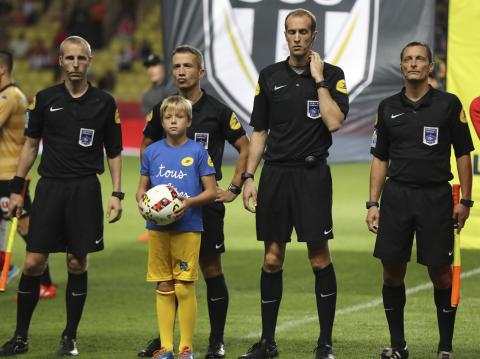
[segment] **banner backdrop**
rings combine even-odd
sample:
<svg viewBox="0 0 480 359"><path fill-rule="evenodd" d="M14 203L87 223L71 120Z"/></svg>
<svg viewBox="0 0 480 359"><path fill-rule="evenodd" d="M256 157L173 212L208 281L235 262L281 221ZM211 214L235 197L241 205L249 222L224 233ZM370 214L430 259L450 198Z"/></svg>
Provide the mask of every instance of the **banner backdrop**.
<svg viewBox="0 0 480 359"><path fill-rule="evenodd" d="M472 101L480 95L480 22L480 2L476 0L450 0L449 11L447 74L447 90L457 95L461 100L469 121L471 134L474 139L473 166L474 175L473 180L473 200L476 202L470 213L466 228L462 232L462 247L471 248L480 248L480 141L472 125L469 113ZM455 159L452 158L452 168L456 170Z"/></svg>
<svg viewBox="0 0 480 359"><path fill-rule="evenodd" d="M339 66L344 70L351 103L350 111L344 127L335 135L330 161L370 161L369 149L374 115L381 99L399 91L402 85L399 54L401 49L406 43L415 40L432 44L434 32L434 0L414 1L402 0L390 1L368 0L162 0L162 11L165 58L168 60L173 49L180 44L191 44L204 52L207 75L202 87L208 92L218 97L235 111L240 119L248 124L259 71L268 65L285 59L289 55L284 35L284 18L289 11L301 7L309 10L316 15L318 36L313 47L326 61Z"/></svg>

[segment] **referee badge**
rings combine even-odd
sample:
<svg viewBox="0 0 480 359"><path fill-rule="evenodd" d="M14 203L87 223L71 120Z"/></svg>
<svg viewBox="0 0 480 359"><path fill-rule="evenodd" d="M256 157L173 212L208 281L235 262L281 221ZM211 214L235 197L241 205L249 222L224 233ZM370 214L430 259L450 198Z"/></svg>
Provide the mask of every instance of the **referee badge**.
<svg viewBox="0 0 480 359"><path fill-rule="evenodd" d="M437 145L438 143L438 138L439 128L437 127L424 127L423 132L423 143L429 146Z"/></svg>
<svg viewBox="0 0 480 359"><path fill-rule="evenodd" d="M312 119L317 119L321 117L319 103L319 101L308 100L307 103L307 116Z"/></svg>
<svg viewBox="0 0 480 359"><path fill-rule="evenodd" d="M82 128L80 130L79 140L79 144L84 147L88 147L92 146L95 130L92 129Z"/></svg>

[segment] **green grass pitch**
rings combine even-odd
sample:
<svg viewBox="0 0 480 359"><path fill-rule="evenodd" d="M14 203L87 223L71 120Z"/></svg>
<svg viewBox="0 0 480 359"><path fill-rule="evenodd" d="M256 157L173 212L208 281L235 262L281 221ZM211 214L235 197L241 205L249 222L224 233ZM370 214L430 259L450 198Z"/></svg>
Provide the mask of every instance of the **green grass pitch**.
<svg viewBox="0 0 480 359"><path fill-rule="evenodd" d="M135 358L138 350L157 333L153 285L145 282L146 260L146 244L135 239L143 230L144 224L137 211L134 199L138 178L139 158L124 158L123 187L127 194L122 221L105 225L105 251L90 256L89 269L89 293L79 332L78 344L81 358ZM367 198L369 164L334 164L332 168L334 187L334 240L330 242L338 283L337 314L334 331L334 348L338 359L354 359L377 358L382 347L388 344L388 332L381 302L381 265L371 254L375 237L366 230L364 202ZM230 292L230 305L225 337L228 358L232 359L245 352L258 337L260 330L259 277L263 251L262 243L255 241L254 216L244 210L240 197L233 203L228 205L225 229L227 251L223 258L224 269ZM281 358L313 358L313 351L319 331L313 290L314 277L309 266L305 246L294 242L288 245L284 274L284 293L278 321L277 341ZM66 283L65 256L59 254L51 255L51 271L54 281L59 285L57 298L52 301L41 301L37 307L30 330L30 352L21 357L40 359L56 357L60 335L65 323L64 291ZM412 359L435 358L438 334L432 288L419 287L415 292L407 295L406 318L406 335ZM462 281L462 300L458 312L454 343L456 359L480 358L480 344L477 330L480 325L480 273L478 271ZM195 358L203 358L208 342L209 326L204 283L202 278L197 284L198 318L194 340ZM6 293L0 296L0 343L10 339L15 326L16 305L13 299L18 282L16 279ZM413 288L428 282L427 270L413 261L410 265L406 281L407 288ZM479 251L463 251L463 271L468 272L480 267ZM14 260L17 265L22 263L24 252L24 242L18 237L15 246ZM108 198L111 188L109 174L103 174L102 179L104 198ZM226 186L234 168L226 165L222 186ZM35 173L33 177L34 184L39 176Z"/></svg>

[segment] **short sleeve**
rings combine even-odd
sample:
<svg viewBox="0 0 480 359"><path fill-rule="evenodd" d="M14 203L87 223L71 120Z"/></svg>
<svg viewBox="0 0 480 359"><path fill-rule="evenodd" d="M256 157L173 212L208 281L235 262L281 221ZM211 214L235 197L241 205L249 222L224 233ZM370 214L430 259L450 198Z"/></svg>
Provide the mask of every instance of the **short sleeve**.
<svg viewBox="0 0 480 359"><path fill-rule="evenodd" d="M389 141L388 134L385 123L384 108L383 101L379 106L377 113L375 117L374 128L374 132L372 136L371 150L371 154L383 161L387 161L389 158Z"/></svg>
<svg viewBox="0 0 480 359"><path fill-rule="evenodd" d="M263 72L261 72L259 78L255 91L254 103L250 122L250 126L257 130L265 130L269 129L269 104L267 90L267 86Z"/></svg>
<svg viewBox="0 0 480 359"><path fill-rule="evenodd" d="M122 149L122 140L121 121L120 117L115 101L112 97L109 97L108 102L107 118L105 125L105 131L104 144L106 153L108 158L113 158L117 156L121 153Z"/></svg>
<svg viewBox="0 0 480 359"><path fill-rule="evenodd" d="M200 177L215 174L215 170L213 162L210 157L207 151L203 146L199 146L198 163L199 163L198 168Z"/></svg>
<svg viewBox="0 0 480 359"><path fill-rule="evenodd" d="M160 109L160 105L156 105L152 110L146 117L146 123L145 127L143 131L143 135L151 139L155 142L162 139L164 136L164 131L161 122Z"/></svg>
<svg viewBox="0 0 480 359"><path fill-rule="evenodd" d="M145 151L141 161L141 168L140 172L142 176L146 176L149 177L150 175L150 148L152 147L147 147L147 148Z"/></svg>
<svg viewBox="0 0 480 359"><path fill-rule="evenodd" d="M346 85L344 73L342 69L338 67L336 67L331 76L331 77L326 80L330 90L330 94L332 98L337 104L342 112L346 117L349 111L349 104L348 91Z"/></svg>
<svg viewBox="0 0 480 359"><path fill-rule="evenodd" d="M28 107L26 116L27 116L25 127L25 136L37 139L42 137L44 121L43 111L44 105L42 96L39 92L33 99L32 103Z"/></svg>
<svg viewBox="0 0 480 359"><path fill-rule="evenodd" d="M464 111L461 103L459 99L455 96L454 104L453 104L451 116L450 121L450 126L452 142L455 154L457 158L470 153L474 148L470 132L469 130L467 118Z"/></svg>
<svg viewBox="0 0 480 359"><path fill-rule="evenodd" d="M245 135L245 131L242 126L235 113L226 107L225 111L222 111L222 127L225 139L232 145L241 137Z"/></svg>

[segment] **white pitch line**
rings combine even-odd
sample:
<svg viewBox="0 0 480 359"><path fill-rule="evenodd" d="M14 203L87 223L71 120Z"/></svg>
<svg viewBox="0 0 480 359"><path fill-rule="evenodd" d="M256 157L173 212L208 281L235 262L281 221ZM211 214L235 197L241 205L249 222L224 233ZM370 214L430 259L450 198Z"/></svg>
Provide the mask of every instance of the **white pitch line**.
<svg viewBox="0 0 480 359"><path fill-rule="evenodd" d="M344 308L336 311L336 316L341 315L347 314L374 307L381 305L383 303L383 299L381 297L368 302ZM303 325L310 322L318 321L318 314L313 316L306 316L300 319L292 321L287 322L277 326L276 333L283 332L295 327ZM432 288L432 283L428 282L406 290L406 295L411 295L419 292L425 290ZM467 278L475 275L480 274L480 267L474 269L467 272L462 273L460 278ZM261 332L252 332L242 337L242 339L249 339L258 338L261 334Z"/></svg>

